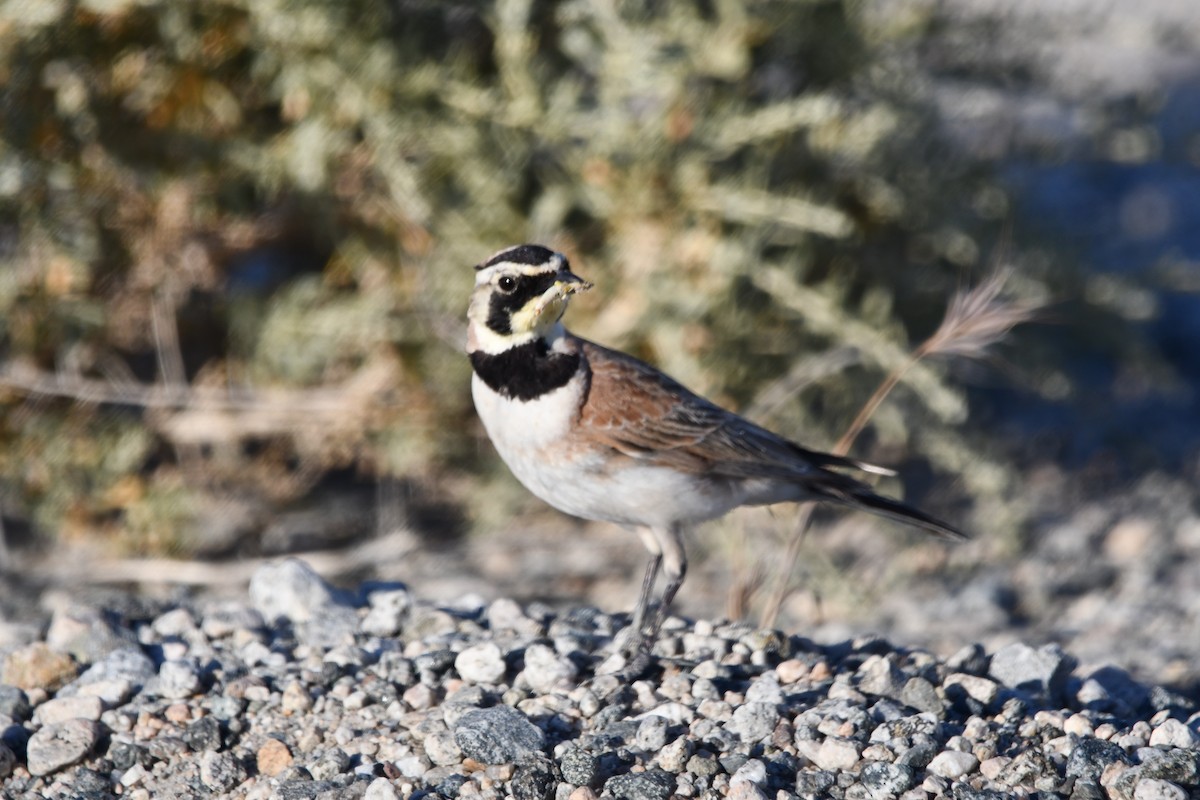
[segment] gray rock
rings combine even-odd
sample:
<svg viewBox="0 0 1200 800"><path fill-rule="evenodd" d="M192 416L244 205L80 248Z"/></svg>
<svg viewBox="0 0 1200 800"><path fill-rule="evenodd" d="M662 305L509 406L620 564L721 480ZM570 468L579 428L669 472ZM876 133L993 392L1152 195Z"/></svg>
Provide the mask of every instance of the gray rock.
<svg viewBox="0 0 1200 800"><path fill-rule="evenodd" d="M362 796L364 800L399 800L400 796L393 785L391 781L386 778L381 777L375 779L370 782Z"/></svg>
<svg viewBox="0 0 1200 800"><path fill-rule="evenodd" d="M1060 692L1073 665L1071 659L1066 656L1057 644L1048 644L1036 649L1022 643L1014 643L1004 647L992 656L989 671L990 677L1007 687L1023 690L1050 697Z"/></svg>
<svg viewBox="0 0 1200 800"><path fill-rule="evenodd" d="M779 713L775 705L761 702L748 702L740 705L734 710L732 719L726 725L728 730L738 735L743 742L758 742L768 737L772 734L779 719Z"/></svg>
<svg viewBox="0 0 1200 800"><path fill-rule="evenodd" d="M868 694L887 697L898 697L906 681L906 677L901 670L885 657L877 655L872 655L857 669L858 686L859 690Z"/></svg>
<svg viewBox="0 0 1200 800"><path fill-rule="evenodd" d="M18 687L0 683L0 716L4 716L17 721L23 721L29 719L32 712L32 708L26 693Z"/></svg>
<svg viewBox="0 0 1200 800"><path fill-rule="evenodd" d="M206 715L188 725L183 736L184 741L193 752L217 751L222 747L222 736L220 722L213 715Z"/></svg>
<svg viewBox="0 0 1200 800"><path fill-rule="evenodd" d="M545 737L542 731L528 720L523 714L508 706L498 706L490 708L474 710L462 716L454 728L454 738L463 755L485 764L502 764L516 762L541 751L545 744Z"/></svg>
<svg viewBox="0 0 1200 800"><path fill-rule="evenodd" d="M100 698L92 696L69 696L50 700L39 705L34 714L34 721L38 726L52 725L72 719L85 719L99 722L103 708Z"/></svg>
<svg viewBox="0 0 1200 800"><path fill-rule="evenodd" d="M95 663L114 651L137 645L137 639L131 628L120 625L117 618L100 608L88 605L73 604L54 612L44 640L53 649L71 654L81 664Z"/></svg>
<svg viewBox="0 0 1200 800"><path fill-rule="evenodd" d="M498 645L490 641L477 644L462 650L455 658L455 669L464 680L475 683L494 684L502 680L506 673L507 667L503 654Z"/></svg>
<svg viewBox="0 0 1200 800"><path fill-rule="evenodd" d="M657 759L659 766L666 771L678 774L684 771L694 751L693 743L687 735L682 735L661 749L658 754Z"/></svg>
<svg viewBox="0 0 1200 800"><path fill-rule="evenodd" d="M1066 776L1089 781L1098 781L1106 768L1113 763L1129 764L1130 762L1123 749L1114 743L1093 737L1083 737L1076 742L1066 762L1065 771Z"/></svg>
<svg viewBox="0 0 1200 800"><path fill-rule="evenodd" d="M344 596L332 587L303 560L296 558L288 558L283 560L265 564L257 569L251 578L249 586L249 596L253 606L269 624L285 619L297 624L313 621L319 616L332 610L353 608Z"/></svg>
<svg viewBox="0 0 1200 800"><path fill-rule="evenodd" d="M931 773L949 779L957 779L969 774L979 766L979 759L971 753L954 750L946 750L936 755L925 769Z"/></svg>
<svg viewBox="0 0 1200 800"><path fill-rule="evenodd" d="M214 603L204 609L200 625L201 631L211 639L220 639L231 635L238 631L255 631L266 626L263 617L258 611L239 601Z"/></svg>
<svg viewBox="0 0 1200 800"><path fill-rule="evenodd" d="M1157 726L1152 733L1148 743L1153 747L1174 747L1188 749L1193 747L1200 743L1200 737L1185 724L1177 719L1167 719Z"/></svg>
<svg viewBox="0 0 1200 800"><path fill-rule="evenodd" d="M596 755L577 747L571 747L564 752L560 761L560 771L565 781L576 786L594 786L599 776L600 760Z"/></svg>
<svg viewBox="0 0 1200 800"><path fill-rule="evenodd" d="M1189 793L1179 786L1164 780L1152 778L1148 778L1138 782L1133 795L1134 800L1187 800Z"/></svg>
<svg viewBox="0 0 1200 800"><path fill-rule="evenodd" d="M81 761L89 754L99 741L102 730L99 724L90 720L75 719L41 728L29 740L27 748L27 765L30 773L37 776L43 776Z"/></svg>
<svg viewBox="0 0 1200 800"><path fill-rule="evenodd" d="M539 754L524 760L517 765L509 785L514 800L550 800L554 797L557 780L553 764L543 755Z"/></svg>
<svg viewBox="0 0 1200 800"><path fill-rule="evenodd" d="M819 770L802 770L797 773L795 789L796 793L802 797L827 797L829 789L837 783L837 774L831 771L818 769Z"/></svg>
<svg viewBox="0 0 1200 800"><path fill-rule="evenodd" d="M372 591L368 596L369 610L359 627L364 633L377 636L394 636L402 630L405 616L412 605L411 594L404 588Z"/></svg>
<svg viewBox="0 0 1200 800"><path fill-rule="evenodd" d="M986 675L988 664L988 657L985 649L981 644L975 643L964 646L946 660L946 667L953 671L977 675Z"/></svg>
<svg viewBox="0 0 1200 800"><path fill-rule="evenodd" d="M775 671L769 671L759 676L752 681L749 688L746 692L745 702L757 702L778 705L784 703L784 695Z"/></svg>
<svg viewBox="0 0 1200 800"><path fill-rule="evenodd" d="M1149 691L1130 676L1126 671L1110 666L1106 666L1094 671L1085 679L1076 693L1076 702L1083 707L1096 711L1106 711L1122 716L1132 715L1147 705L1150 697Z"/></svg>
<svg viewBox="0 0 1200 800"><path fill-rule="evenodd" d="M440 731L424 737L424 750L434 765L445 766L461 763L463 754L456 742L453 734L448 731Z"/></svg>
<svg viewBox="0 0 1200 800"><path fill-rule="evenodd" d="M908 679L901 690L898 699L904 704L919 711L942 715L945 711L943 701L933 684L924 678L917 676Z"/></svg>
<svg viewBox="0 0 1200 800"><path fill-rule="evenodd" d="M635 739L635 744L639 749L649 752L656 752L660 750L666 745L667 737L668 721L663 717L651 714L640 721Z"/></svg>
<svg viewBox="0 0 1200 800"><path fill-rule="evenodd" d="M730 780L730 785L734 786L743 783L747 783L757 786L763 785L767 779L766 765L760 759L749 759L735 770Z"/></svg>
<svg viewBox="0 0 1200 800"><path fill-rule="evenodd" d="M127 681L135 693L142 690L148 682L156 677L157 670L153 661L138 647L125 647L111 652L88 668L73 681L58 692L57 697L77 695L83 687L113 681Z"/></svg>
<svg viewBox="0 0 1200 800"><path fill-rule="evenodd" d="M167 661L160 666L157 678L148 684L146 691L151 694L167 699L183 699L199 693L202 687L199 671L196 665L189 660Z"/></svg>
<svg viewBox="0 0 1200 800"><path fill-rule="evenodd" d="M676 777L667 772L652 769L639 773L631 773L615 776L604 783L604 791L619 800L668 800L676 789Z"/></svg>
<svg viewBox="0 0 1200 800"><path fill-rule="evenodd" d="M554 649L542 644L532 644L526 648L524 658L525 665L523 672L525 679L534 690L543 694L551 692L555 689L573 684L578 674L578 669L572 661L559 655Z"/></svg>
<svg viewBox="0 0 1200 800"><path fill-rule="evenodd" d="M860 772L860 781L872 798L884 799L896 796L912 787L915 781L915 773L912 767L900 764L883 762L872 762L865 765Z"/></svg>
<svg viewBox="0 0 1200 800"><path fill-rule="evenodd" d="M246 772L239 760L232 753L226 752L210 752L205 753L200 762L200 781L206 788L219 793L227 793L247 779Z"/></svg>

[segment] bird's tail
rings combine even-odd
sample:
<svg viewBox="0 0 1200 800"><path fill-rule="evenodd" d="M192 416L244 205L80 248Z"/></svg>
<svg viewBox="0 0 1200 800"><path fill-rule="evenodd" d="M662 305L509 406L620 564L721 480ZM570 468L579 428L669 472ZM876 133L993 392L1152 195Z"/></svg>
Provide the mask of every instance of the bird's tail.
<svg viewBox="0 0 1200 800"><path fill-rule="evenodd" d="M868 485L837 473L827 473L834 478L812 487L823 499L860 509L918 527L939 538L952 541L962 541L968 539L967 535L953 526L934 517L921 510L897 500L875 493Z"/></svg>

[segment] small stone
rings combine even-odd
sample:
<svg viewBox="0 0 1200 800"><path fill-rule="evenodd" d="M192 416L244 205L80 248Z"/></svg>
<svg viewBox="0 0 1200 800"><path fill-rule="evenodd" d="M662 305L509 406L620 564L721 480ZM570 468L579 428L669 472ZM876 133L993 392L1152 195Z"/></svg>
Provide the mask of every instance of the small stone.
<svg viewBox="0 0 1200 800"><path fill-rule="evenodd" d="M985 648L981 644L975 643L963 647L946 660L946 668L958 672L981 675L987 671L988 659Z"/></svg>
<svg viewBox="0 0 1200 800"><path fill-rule="evenodd" d="M157 666L139 647L127 647L112 651L102 659L94 663L75 680L61 691L58 695L81 693L85 687L111 681L127 681L134 693L140 691L157 676Z"/></svg>
<svg viewBox="0 0 1200 800"><path fill-rule="evenodd" d="M441 731L425 737L423 744L426 753L435 766L447 766L460 763L463 755L459 747L454 740L454 735L449 731Z"/></svg>
<svg viewBox="0 0 1200 800"><path fill-rule="evenodd" d="M914 770L910 767L893 763L879 762L873 762L865 765L860 772L860 781L867 790L871 797L880 799L893 797L907 790L913 786L915 778Z"/></svg>
<svg viewBox="0 0 1200 800"><path fill-rule="evenodd" d="M771 705L781 705L785 699L777 676L771 672L766 672L753 680L745 695L745 702L752 702L765 703Z"/></svg>
<svg viewBox="0 0 1200 800"><path fill-rule="evenodd" d="M662 770L648 770L640 773L628 773L610 778L604 785L604 792L610 794L619 800L669 800L676 787L676 777Z"/></svg>
<svg viewBox="0 0 1200 800"><path fill-rule="evenodd" d="M293 764L293 755L285 743L273 738L268 738L256 753L256 759L258 772L269 777L276 777Z"/></svg>
<svg viewBox="0 0 1200 800"><path fill-rule="evenodd" d="M1016 689L1023 689L1046 695L1060 691L1072 666L1071 661L1056 644L1049 644L1036 649L1020 642L1005 646L992 656L989 671L990 676L1001 684Z"/></svg>
<svg viewBox="0 0 1200 800"><path fill-rule="evenodd" d="M79 604L69 604L55 611L45 634L45 645L58 651L70 654L81 663L94 663L116 650L138 645L131 628L119 625L114 616L97 607Z"/></svg>
<svg viewBox="0 0 1200 800"><path fill-rule="evenodd" d="M800 660L796 659L789 659L782 662L775 667L776 674L780 683L786 685L791 685L801 680L807 676L809 671L807 664Z"/></svg>
<svg viewBox="0 0 1200 800"><path fill-rule="evenodd" d="M347 598L327 583L303 560L293 557L260 566L251 577L249 595L254 608L270 623L287 620L295 624L298 638L309 645L327 649L352 642L359 625L356 611Z"/></svg>
<svg viewBox="0 0 1200 800"><path fill-rule="evenodd" d="M568 797L568 800L597 800L597 795L590 787L581 786L572 790Z"/></svg>
<svg viewBox="0 0 1200 800"><path fill-rule="evenodd" d="M981 774L989 780L995 780L1012 759L1006 756L996 756L981 761L979 769Z"/></svg>
<svg viewBox="0 0 1200 800"><path fill-rule="evenodd" d="M32 712L32 707L26 692L14 685L0 684L0 715L16 721L23 721L29 719Z"/></svg>
<svg viewBox="0 0 1200 800"><path fill-rule="evenodd" d="M824 797L828 795L828 790L836 784L837 776L835 772L824 770L802 770L797 773L795 789L796 793L804 797Z"/></svg>
<svg viewBox="0 0 1200 800"><path fill-rule="evenodd" d="M458 654L454 663L456 670L463 679L473 683L496 684L504 678L507 668L502 652L494 642L485 642L467 648Z"/></svg>
<svg viewBox="0 0 1200 800"><path fill-rule="evenodd" d="M687 735L680 736L660 750L657 757L657 764L666 771L678 774L685 770L688 760L693 755L694 745Z"/></svg>
<svg viewBox="0 0 1200 800"><path fill-rule="evenodd" d="M872 655L865 660L857 671L858 685L859 690L868 694L887 697L895 697L899 695L906 679L905 675L888 659L879 655Z"/></svg>
<svg viewBox="0 0 1200 800"><path fill-rule="evenodd" d="M524 760L516 765L513 776L509 783L509 789L514 800L547 800L554 796L554 791L557 781L553 764L542 753Z"/></svg>
<svg viewBox="0 0 1200 800"><path fill-rule="evenodd" d="M189 660L181 661L166 661L160 666L157 678L147 688L148 692L163 698L172 699L184 699L192 696L200 692L202 687L199 673L196 665Z"/></svg>
<svg viewBox="0 0 1200 800"><path fill-rule="evenodd" d="M1000 687L995 681L979 676L966 673L953 673L946 677L943 685L947 687L956 685L961 687L969 696L986 706L991 704L998 698Z"/></svg>
<svg viewBox="0 0 1200 800"><path fill-rule="evenodd" d="M635 740L635 744L638 749L649 752L656 752L662 749L666 744L667 738L668 720L662 716L652 715L644 717L639 724Z"/></svg>
<svg viewBox="0 0 1200 800"><path fill-rule="evenodd" d="M11 748L3 742L0 742L0 780L6 778L11 774L16 763L16 756Z"/></svg>
<svg viewBox="0 0 1200 800"><path fill-rule="evenodd" d="M1084 680L1076 694L1076 700L1079 705L1095 711L1105 711L1124 716L1129 716L1137 712L1149 703L1150 693L1146 688L1135 680L1124 670L1111 666L1106 666L1095 670Z"/></svg>
<svg viewBox="0 0 1200 800"><path fill-rule="evenodd" d="M860 759L860 747L855 741L839 737L830 736L823 741L812 760L821 770L842 771L850 770L858 764Z"/></svg>
<svg viewBox="0 0 1200 800"><path fill-rule="evenodd" d="M1134 800L1187 800L1189 794L1184 789L1177 785L1168 781L1154 778L1146 778L1137 783L1133 796Z"/></svg>
<svg viewBox="0 0 1200 800"><path fill-rule="evenodd" d="M490 708L473 710L463 715L454 728L454 738L464 756L472 758L484 764L501 764L519 761L524 757L540 752L545 745L545 737L541 730L530 722L523 714L508 706L498 706Z"/></svg>
<svg viewBox="0 0 1200 800"><path fill-rule="evenodd" d="M740 705L733 711L732 718L726 725L727 729L738 735L743 742L751 743L761 741L772 735L779 720L779 712L774 704L755 702L748 702Z"/></svg>
<svg viewBox="0 0 1200 800"><path fill-rule="evenodd" d="M0 675L0 682L28 691L38 689L53 693L73 679L78 669L75 661L67 654L56 650L41 642L36 642L20 648L10 653L5 657Z"/></svg>
<svg viewBox="0 0 1200 800"><path fill-rule="evenodd" d="M371 781L363 794L363 800L399 800L400 795L396 790L391 781L383 777L379 777Z"/></svg>
<svg viewBox="0 0 1200 800"><path fill-rule="evenodd" d="M560 770L564 780L576 786L592 786L599 775L599 760L595 755L577 747L571 747L564 752L560 761Z"/></svg>
<svg viewBox="0 0 1200 800"><path fill-rule="evenodd" d="M770 800L760 787L755 784L746 782L735 784L731 783L727 797L731 800Z"/></svg>
<svg viewBox="0 0 1200 800"><path fill-rule="evenodd" d="M200 780L205 787L215 792L222 793L227 793L244 781L247 777L244 769L238 760L232 753L210 751L205 753L200 762Z"/></svg>
<svg viewBox="0 0 1200 800"><path fill-rule="evenodd" d="M30 774L42 776L83 760L97 744L101 735L101 726L92 720L74 719L40 728L29 740L27 747L27 764Z"/></svg>
<svg viewBox="0 0 1200 800"><path fill-rule="evenodd" d="M1191 748L1200 743L1200 738L1189 727L1179 720L1171 718L1164 721L1155 728L1150 737L1149 742L1150 746L1155 747L1159 746L1185 748Z"/></svg>
<svg viewBox="0 0 1200 800"><path fill-rule="evenodd" d="M1090 737L1094 735L1094 729L1091 720L1085 715L1081 713L1075 713L1069 717L1064 721L1063 732L1080 737Z"/></svg>
<svg viewBox="0 0 1200 800"><path fill-rule="evenodd" d="M265 625L262 615L241 601L216 601L205 607L200 625L201 631L210 639L221 639L239 632L246 633L260 629Z"/></svg>
<svg viewBox="0 0 1200 800"><path fill-rule="evenodd" d="M930 762L926 768L928 772L951 780L959 778L972 772L979 766L979 759L971 753L962 752L954 750L947 750L940 753Z"/></svg>
<svg viewBox="0 0 1200 800"><path fill-rule="evenodd" d="M907 680L902 688L898 699L906 705L919 711L940 715L944 713L944 703L933 684L924 678L916 676Z"/></svg>
<svg viewBox="0 0 1200 800"><path fill-rule="evenodd" d="M730 780L731 787L741 783L749 783L758 787L767 781L767 773L765 765L760 759L750 759L736 769Z"/></svg>
<svg viewBox="0 0 1200 800"><path fill-rule="evenodd" d="M373 590L368 597L369 610L360 625L361 632L380 637L391 637L396 635L402 630L405 617L412 605L412 597L406 589Z"/></svg>
<svg viewBox="0 0 1200 800"><path fill-rule="evenodd" d="M1066 776L1086 780L1098 780L1110 764L1118 763L1128 766L1129 762L1124 750L1116 744L1096 738L1086 737L1076 742L1067 759L1065 770Z"/></svg>
<svg viewBox="0 0 1200 800"><path fill-rule="evenodd" d="M312 709L313 701L308 689L298 681L290 681L281 694L280 708L285 715L302 715L307 713Z"/></svg>
<svg viewBox="0 0 1200 800"><path fill-rule="evenodd" d="M209 715L200 718L187 725L183 735L184 742L194 752L218 751L222 746L222 735L220 722L213 716Z"/></svg>
<svg viewBox="0 0 1200 800"><path fill-rule="evenodd" d="M40 726L56 724L72 719L85 719L99 722L103 709L103 705L99 697L75 696L56 698L48 701L38 706L34 714L34 722Z"/></svg>
<svg viewBox="0 0 1200 800"><path fill-rule="evenodd" d="M572 661L559 655L553 648L540 644L531 644L525 650L523 674L530 687L540 694L548 694L556 689L571 686L577 678L578 669Z"/></svg>

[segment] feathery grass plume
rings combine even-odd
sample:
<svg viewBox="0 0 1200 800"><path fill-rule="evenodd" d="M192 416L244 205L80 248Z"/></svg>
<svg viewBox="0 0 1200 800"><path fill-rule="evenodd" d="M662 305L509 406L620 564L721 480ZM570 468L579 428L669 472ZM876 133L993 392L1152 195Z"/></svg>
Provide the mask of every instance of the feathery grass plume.
<svg viewBox="0 0 1200 800"><path fill-rule="evenodd" d="M1040 309L1036 304L1004 297L1003 290L1012 273L1011 268L1000 267L975 287L955 294L939 327L913 351L906 362L892 370L879 385L831 451L837 455L845 455L884 401L912 368L926 358L948 356L981 360L1015 327L1035 319ZM814 505L808 502L801 510L793 535L789 538L783 558L775 562L780 566L772 572L772 589L760 617L761 627L773 627L783 603L795 588L792 583L792 576L811 522ZM730 594L737 593L740 604L744 604L745 586L734 586Z"/></svg>

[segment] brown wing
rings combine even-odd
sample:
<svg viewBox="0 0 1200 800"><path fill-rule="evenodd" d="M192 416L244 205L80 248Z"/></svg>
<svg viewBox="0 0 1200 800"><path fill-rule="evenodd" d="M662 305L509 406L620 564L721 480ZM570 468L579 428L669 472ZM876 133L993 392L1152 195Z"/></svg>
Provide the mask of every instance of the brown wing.
<svg viewBox="0 0 1200 800"><path fill-rule="evenodd" d="M581 422L590 435L630 458L687 471L738 478L772 478L803 483L813 498L837 502L919 526L946 540L966 538L958 529L902 502L876 494L871 487L844 474L830 471L828 467L847 467L888 474L885 469L843 457L807 450L698 396L644 362L584 340L577 340L590 366L590 387L581 411Z"/></svg>
<svg viewBox="0 0 1200 800"><path fill-rule="evenodd" d="M685 470L738 477L777 477L783 479L801 479L821 472L823 467L836 466L885 471L839 456L809 451L698 396L649 365L630 356L587 341L580 340L591 371L589 395L583 406L581 421L593 436L629 457Z"/></svg>

